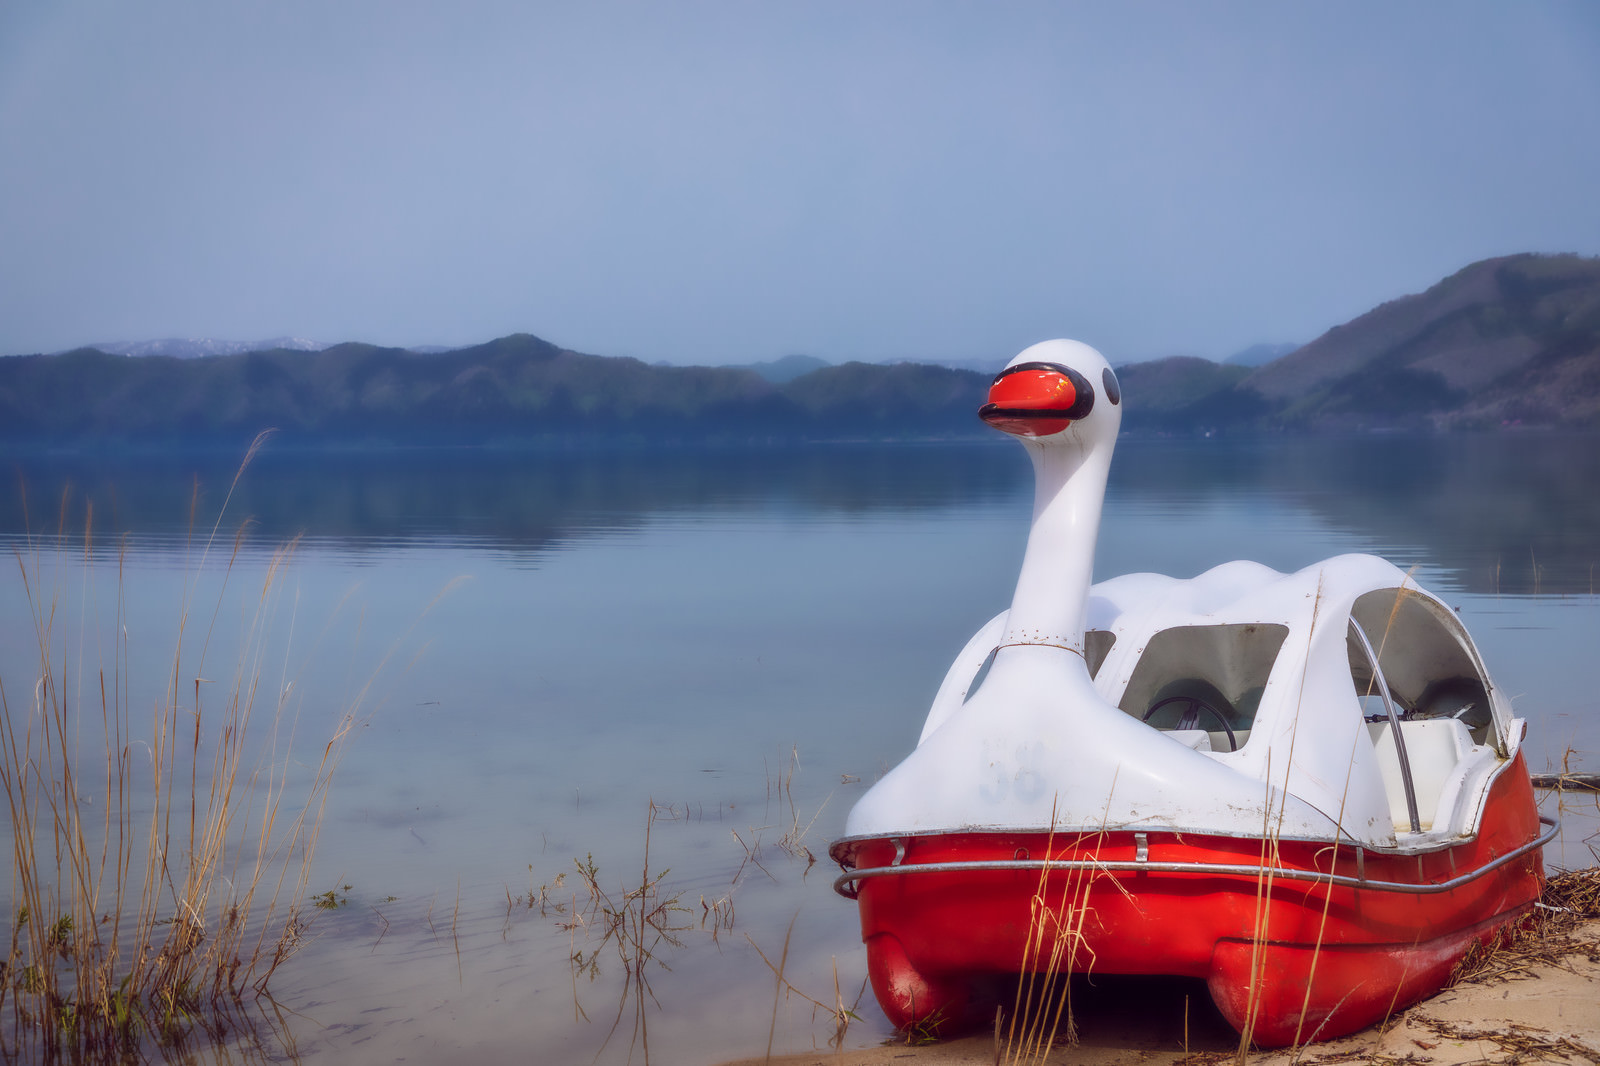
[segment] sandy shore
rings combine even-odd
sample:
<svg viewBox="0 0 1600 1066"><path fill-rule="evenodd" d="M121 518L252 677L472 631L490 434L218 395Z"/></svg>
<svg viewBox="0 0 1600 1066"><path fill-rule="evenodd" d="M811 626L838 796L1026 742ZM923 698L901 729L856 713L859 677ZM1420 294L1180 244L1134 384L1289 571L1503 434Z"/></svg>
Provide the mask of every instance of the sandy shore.
<svg viewBox="0 0 1600 1066"><path fill-rule="evenodd" d="M1245 1060L1253 1066L1286 1066L1290 1064L1377 1063L1453 1064L1538 1062L1600 1065L1600 919L1593 918L1492 957L1488 969L1406 1010L1387 1024L1345 1038L1307 1046L1300 1051L1251 1052ZM1073 1009L1080 1029L1076 1046L1059 1041L1043 1062L1077 1066L1207 1066L1236 1060L1238 1039L1204 1001L1204 984L1123 978L1102 980L1100 988L1074 993ZM827 1051L771 1058L782 1066L866 1066L991 1066L998 1062L1041 1062L1038 1058L1012 1058L991 1033L929 1045L893 1044L841 1053ZM727 1066L751 1066L769 1061L758 1057Z"/></svg>

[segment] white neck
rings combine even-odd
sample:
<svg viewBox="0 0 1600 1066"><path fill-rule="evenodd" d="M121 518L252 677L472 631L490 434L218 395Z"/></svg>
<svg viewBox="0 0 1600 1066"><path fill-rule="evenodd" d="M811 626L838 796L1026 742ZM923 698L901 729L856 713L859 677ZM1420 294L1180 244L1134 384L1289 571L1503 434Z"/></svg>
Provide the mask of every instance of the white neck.
<svg viewBox="0 0 1600 1066"><path fill-rule="evenodd" d="M1092 581L1094 555L1112 449L1109 440L1097 446L1092 436L1073 425L1058 436L1044 440L1023 439L1034 465L1036 484L1034 512L1028 543L1002 644L1051 645L1083 654L1088 594Z"/></svg>

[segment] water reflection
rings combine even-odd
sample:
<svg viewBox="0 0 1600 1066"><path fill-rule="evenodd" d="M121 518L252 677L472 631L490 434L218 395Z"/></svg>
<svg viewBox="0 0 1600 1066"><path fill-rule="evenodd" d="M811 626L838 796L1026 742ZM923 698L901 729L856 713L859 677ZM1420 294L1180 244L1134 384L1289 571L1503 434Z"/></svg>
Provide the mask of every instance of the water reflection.
<svg viewBox="0 0 1600 1066"><path fill-rule="evenodd" d="M161 1021L135 1026L125 1038L105 1036L93 1032L59 1031L19 1016L10 1027L0 1051L6 1062L161 1063L173 1066L209 1066L213 1064L253 1066L299 1066L303 1059L295 1036L295 1013L264 992L240 998L218 997L207 1004L204 1010L192 1013L180 1009Z"/></svg>
<svg viewBox="0 0 1600 1066"><path fill-rule="evenodd" d="M1448 572L1461 591L1496 594L1593 593L1600 541L1600 437L1504 434L1437 437L1370 436L1339 439L1299 439L1176 443L1127 440L1120 445L1112 475L1112 493L1169 500L1262 499L1292 502L1312 511L1331 528L1353 534L1387 555L1396 549Z"/></svg>
<svg viewBox="0 0 1600 1066"><path fill-rule="evenodd" d="M483 451L396 453L261 453L235 488L229 514L251 517L268 543L301 534L358 549L399 544L472 544L533 553L594 532L635 527L653 515L721 510L847 514L935 509L1011 495L1023 487L1026 471L1004 447L929 446L921 447L821 447L801 450L529 453ZM114 461L74 457L32 457L13 464L25 492L0 492L0 531L44 533L83 528L86 501L93 501L96 527L131 533L139 542L168 544L183 538L194 486L200 487L199 514L214 514L233 481L237 458L216 455L197 457L139 457Z"/></svg>
<svg viewBox="0 0 1600 1066"><path fill-rule="evenodd" d="M1024 509L1032 484L1027 465L1009 441L991 445L843 446L786 450L575 453L452 452L308 454L265 450L237 486L229 514L255 521L265 544L302 534L359 554L412 545L473 544L531 557L598 532L629 530L657 517L717 510L759 515L908 513L1008 501ZM1420 558L1445 571L1463 591L1508 594L1591 593L1600 554L1600 449L1594 436L1502 434L1485 436L1193 441L1123 440L1114 465L1107 507L1215 503L1244 507L1259 499L1301 506L1335 529L1390 552ZM96 527L132 534L134 547L166 548L183 541L194 485L199 484L201 514L214 512L233 480L235 457L31 457L13 462L29 502L17 491L0 493L0 534L82 528L86 501L93 501Z"/></svg>

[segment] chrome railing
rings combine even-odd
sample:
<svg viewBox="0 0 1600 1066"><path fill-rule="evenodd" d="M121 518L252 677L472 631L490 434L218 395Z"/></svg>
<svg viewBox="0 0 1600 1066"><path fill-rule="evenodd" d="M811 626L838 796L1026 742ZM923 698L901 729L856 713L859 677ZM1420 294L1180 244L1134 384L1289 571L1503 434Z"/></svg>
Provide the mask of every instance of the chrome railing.
<svg viewBox="0 0 1600 1066"><path fill-rule="evenodd" d="M911 874L981 871L1076 871L1186 873L1305 881L1372 890L1422 895L1448 892L1479 878L1549 843L1561 829L1558 821L1541 815L1538 820L1547 827L1538 837L1469 872L1443 882L1431 883L1396 882L1281 866L1136 860L1060 860L1036 859L984 860L902 864L847 871L833 881L834 890L844 897L855 899L859 882L873 878Z"/></svg>

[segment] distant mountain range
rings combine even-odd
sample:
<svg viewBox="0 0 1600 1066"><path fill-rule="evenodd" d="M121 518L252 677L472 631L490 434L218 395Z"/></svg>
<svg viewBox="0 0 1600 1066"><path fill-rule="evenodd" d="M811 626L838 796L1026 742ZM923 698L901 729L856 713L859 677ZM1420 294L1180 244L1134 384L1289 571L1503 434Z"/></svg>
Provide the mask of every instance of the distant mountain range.
<svg viewBox="0 0 1600 1066"><path fill-rule="evenodd" d="M1523 254L1484 260L1470 265L1423 292L1393 300L1256 369L1180 358L1133 365L1118 370L1130 402L1127 420L1146 428L1184 432L1201 428L1293 430L1412 429L1453 430L1514 426L1600 428L1600 258Z"/></svg>
<svg viewBox="0 0 1600 1066"><path fill-rule="evenodd" d="M741 369L753 371L769 382L776 384L784 384L817 370L833 365L827 361L817 357L803 354L791 354L775 360L754 363L730 365L727 369Z"/></svg>
<svg viewBox="0 0 1600 1066"><path fill-rule="evenodd" d="M217 341L166 341L99 346L58 354L0 358L0 445L12 447L238 445L265 427L277 428L284 444L315 446L473 445L564 446L605 441L635 444L961 438L989 436L975 417L993 372L909 362L833 365L803 354L740 367L682 367L577 353L523 333L472 347L426 351L281 338L238 352ZM1519 255L1476 262L1420 294L1393 300L1291 352L1261 344L1222 363L1181 356L1118 367L1127 407L1123 426L1134 433L1272 432L1378 429L1475 429L1509 425L1600 428L1600 258Z"/></svg>
<svg viewBox="0 0 1600 1066"><path fill-rule="evenodd" d="M529 334L431 355L353 343L310 352L284 348L186 359L164 356L129 358L89 348L53 355L0 358L0 445L237 446L263 428L276 428L284 445L402 446L636 444L919 438L975 435L973 413L987 379L977 374L915 364L823 366L779 384L750 369L659 366L565 350Z"/></svg>

